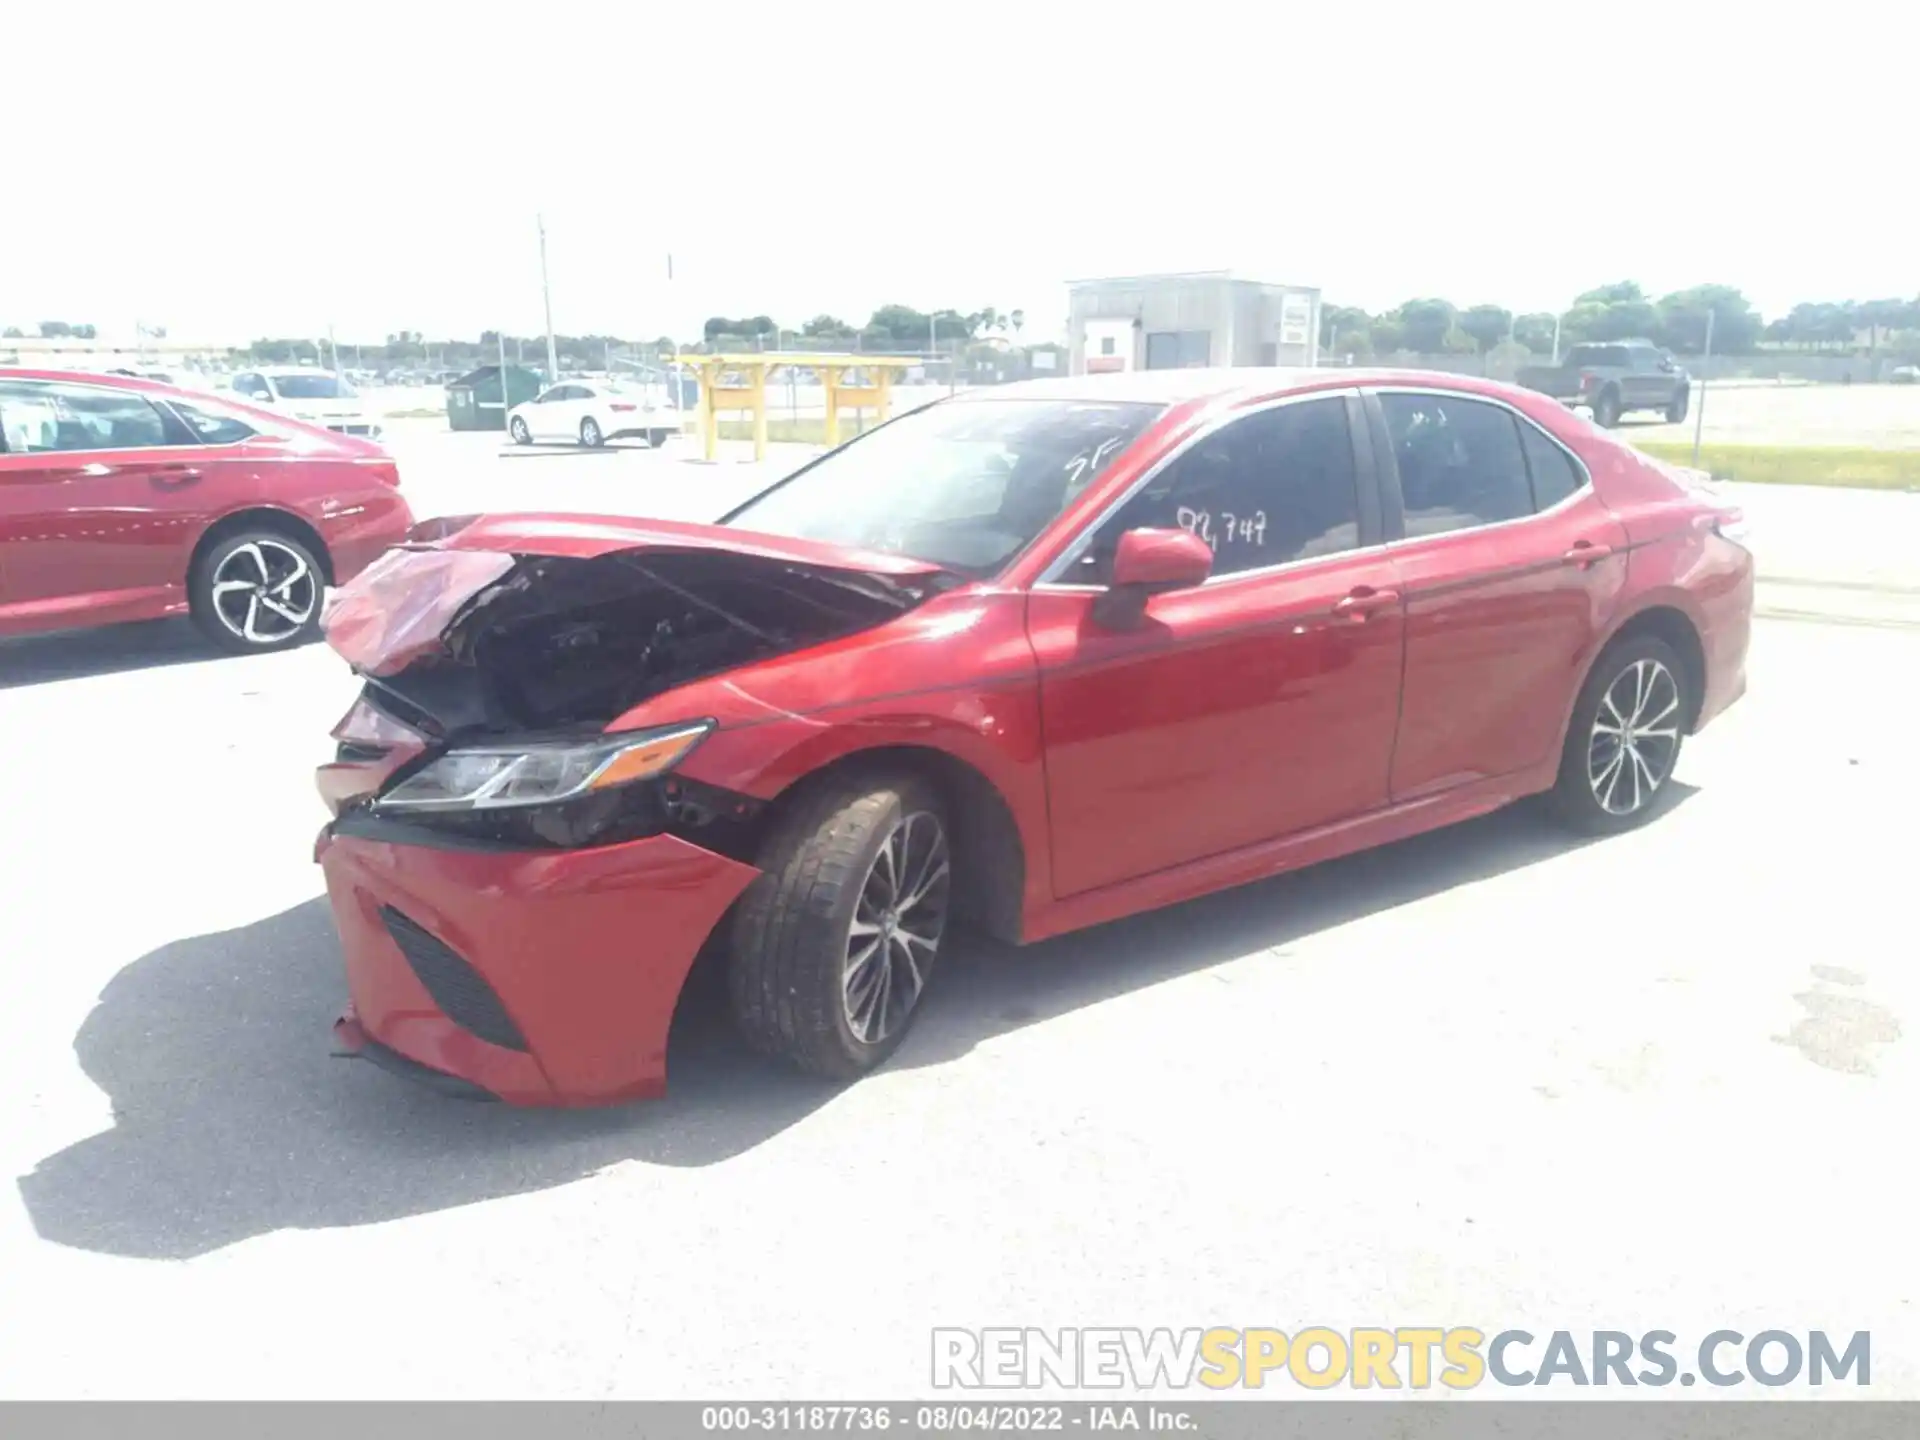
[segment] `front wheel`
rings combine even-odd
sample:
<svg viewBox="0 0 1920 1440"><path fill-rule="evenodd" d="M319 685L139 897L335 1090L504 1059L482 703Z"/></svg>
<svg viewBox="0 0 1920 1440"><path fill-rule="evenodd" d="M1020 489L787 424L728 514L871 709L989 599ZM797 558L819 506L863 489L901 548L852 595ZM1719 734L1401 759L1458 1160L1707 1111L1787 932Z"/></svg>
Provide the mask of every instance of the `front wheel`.
<svg viewBox="0 0 1920 1440"><path fill-rule="evenodd" d="M318 559L306 543L280 531L256 530L230 536L202 555L189 579L190 608L194 620L216 645L234 653L256 653L289 648L310 638L317 630L325 577Z"/></svg>
<svg viewBox="0 0 1920 1440"><path fill-rule="evenodd" d="M933 789L913 774L839 778L800 798L769 834L758 861L763 873L744 894L730 934L729 991L737 1024L754 1047L826 1078L852 1079L876 1068L898 1045L917 1014L947 931L952 865L945 816Z"/></svg>
<svg viewBox="0 0 1920 1440"><path fill-rule="evenodd" d="M1632 828L1651 818L1668 787L1681 750L1691 705L1687 669L1672 647L1652 635L1640 635L1614 642L1596 661L1577 700L1567 734L1558 779L1550 795L1551 807L1563 822L1588 834L1609 834Z"/></svg>
<svg viewBox="0 0 1920 1440"><path fill-rule="evenodd" d="M1689 392L1683 389L1671 400L1665 411L1665 417L1668 423L1679 423L1685 420L1689 407Z"/></svg>

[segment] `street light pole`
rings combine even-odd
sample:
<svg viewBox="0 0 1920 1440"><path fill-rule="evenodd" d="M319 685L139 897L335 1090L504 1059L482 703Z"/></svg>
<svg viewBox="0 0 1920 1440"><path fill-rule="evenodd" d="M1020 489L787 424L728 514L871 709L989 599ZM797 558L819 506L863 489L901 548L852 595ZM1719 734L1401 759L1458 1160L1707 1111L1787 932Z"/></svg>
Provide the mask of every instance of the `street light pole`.
<svg viewBox="0 0 1920 1440"><path fill-rule="evenodd" d="M558 378L557 351L552 319L545 230L543 216L537 214L536 218L539 235L540 257L549 372L547 378L547 384L556 383Z"/></svg>
<svg viewBox="0 0 1920 1440"><path fill-rule="evenodd" d="M1698 470L1707 387L1707 377L1706 372L1711 360L1715 312L1713 308L1708 308L1702 359L1702 370L1700 392L1696 404L1696 425L1691 462L1692 468Z"/></svg>

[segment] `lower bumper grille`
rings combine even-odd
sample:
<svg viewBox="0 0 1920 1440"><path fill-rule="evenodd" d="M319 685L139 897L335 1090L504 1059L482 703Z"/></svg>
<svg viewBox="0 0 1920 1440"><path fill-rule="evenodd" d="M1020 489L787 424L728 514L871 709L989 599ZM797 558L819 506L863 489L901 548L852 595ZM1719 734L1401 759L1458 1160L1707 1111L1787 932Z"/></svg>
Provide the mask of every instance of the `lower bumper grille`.
<svg viewBox="0 0 1920 1440"><path fill-rule="evenodd" d="M525 1053L529 1047L496 992L467 961L404 914L389 905L380 909L382 923L433 1002L448 1018L486 1043Z"/></svg>

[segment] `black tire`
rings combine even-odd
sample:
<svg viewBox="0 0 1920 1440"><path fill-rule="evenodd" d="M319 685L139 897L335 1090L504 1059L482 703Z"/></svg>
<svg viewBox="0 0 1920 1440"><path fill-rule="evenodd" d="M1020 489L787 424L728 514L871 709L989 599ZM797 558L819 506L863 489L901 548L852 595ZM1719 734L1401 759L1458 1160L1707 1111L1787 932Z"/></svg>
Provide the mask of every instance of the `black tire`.
<svg viewBox="0 0 1920 1440"><path fill-rule="evenodd" d="M604 443L604 438L596 421L590 417L582 419L580 426L580 444L587 448L600 448Z"/></svg>
<svg viewBox="0 0 1920 1440"><path fill-rule="evenodd" d="M1690 394L1688 389L1680 389L1665 410L1665 417L1668 423L1679 423L1685 420L1688 413Z"/></svg>
<svg viewBox="0 0 1920 1440"><path fill-rule="evenodd" d="M1550 810L1565 824L1582 833L1604 835L1635 828L1660 812L1683 746L1687 724L1694 711L1693 678L1677 651L1654 635L1632 635L1613 642L1595 660L1573 709L1556 784L1548 797ZM1642 745L1632 745L1622 758L1617 744L1610 747L1600 727L1612 724L1617 716L1630 731L1636 721ZM1648 693L1637 714L1630 708L1641 674L1647 675ZM1645 666L1657 667L1659 674L1639 669ZM1671 730L1671 737L1655 733Z"/></svg>
<svg viewBox="0 0 1920 1440"><path fill-rule="evenodd" d="M509 429L512 440L519 445L525 446L531 443L531 435L530 430L523 418L515 416L510 423Z"/></svg>
<svg viewBox="0 0 1920 1440"><path fill-rule="evenodd" d="M327 580L325 567L309 542L284 530L261 527L231 534L206 550L195 563L189 578L190 611L196 623L213 643L232 654L255 654L291 648L311 640L318 632L322 597ZM266 564L265 583L250 591L215 588L255 580L257 557ZM288 609L304 616L296 626L286 616ZM245 631L251 627L262 638L250 639Z"/></svg>
<svg viewBox="0 0 1920 1440"><path fill-rule="evenodd" d="M911 773L872 773L832 778L797 796L766 835L758 861L763 873L747 890L735 911L729 939L728 988L736 1022L752 1047L828 1079L851 1079L871 1071L893 1053L924 1005L924 996L948 929L951 853L944 814L933 788ZM895 930L888 911L874 907L888 850L906 828L906 888L929 876L921 902L893 905L902 920L918 919ZM876 925L879 969L853 965L856 920ZM904 932L932 938L925 949L897 937ZM906 1007L891 1008L896 980ZM862 1034L855 1012L865 1011L867 1023ZM925 956L909 969L906 957ZM882 1024L873 1024L876 1003Z"/></svg>
<svg viewBox="0 0 1920 1440"><path fill-rule="evenodd" d="M1592 410L1594 422L1602 428L1611 429L1618 425L1622 413L1620 397L1618 391L1610 388L1602 391L1593 403Z"/></svg>
<svg viewBox="0 0 1920 1440"><path fill-rule="evenodd" d="M663 448L672 432L662 429L648 431L647 438L650 448L657 450Z"/></svg>

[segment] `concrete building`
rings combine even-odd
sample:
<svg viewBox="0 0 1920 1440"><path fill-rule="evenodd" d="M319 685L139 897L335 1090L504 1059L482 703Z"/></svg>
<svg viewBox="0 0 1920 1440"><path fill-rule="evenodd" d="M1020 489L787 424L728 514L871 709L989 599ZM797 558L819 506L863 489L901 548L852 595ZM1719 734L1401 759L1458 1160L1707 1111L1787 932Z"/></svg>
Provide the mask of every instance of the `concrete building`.
<svg viewBox="0 0 1920 1440"><path fill-rule="evenodd" d="M1317 362L1321 302L1319 289L1259 282L1219 271L1092 279L1070 282L1069 339L1071 373L1219 366L1311 366Z"/></svg>

